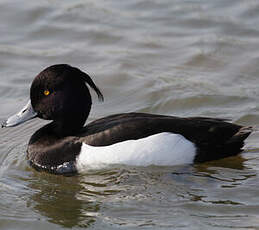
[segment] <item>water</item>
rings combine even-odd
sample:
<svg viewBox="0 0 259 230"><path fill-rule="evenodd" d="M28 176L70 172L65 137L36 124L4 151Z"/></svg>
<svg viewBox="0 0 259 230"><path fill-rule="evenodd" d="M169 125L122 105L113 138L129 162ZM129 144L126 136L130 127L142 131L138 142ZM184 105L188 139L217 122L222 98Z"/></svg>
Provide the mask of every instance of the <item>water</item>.
<svg viewBox="0 0 259 230"><path fill-rule="evenodd" d="M28 100L30 83L36 74L49 65L59 63L68 63L76 66L90 74L105 96L105 103L98 103L94 97L94 106L88 121L115 113L135 111L184 116L207 116L228 118L240 124L255 126L259 123L259 64L259 2L254 0L222 0L204 1L161 0L103 1L83 0L65 1L51 0L28 1L15 0L11 1L3 0L0 3L0 102L1 106L0 117L1 121L21 108ZM247 140L245 150L242 155L208 163L170 167L132 167L122 166L100 170L93 170L85 174L72 177L58 176L37 172L29 167L25 159L26 147L31 134L47 122L35 120L14 128L0 129L0 229L78 229L82 228L97 229L253 229L259 229L259 134L256 130Z"/></svg>

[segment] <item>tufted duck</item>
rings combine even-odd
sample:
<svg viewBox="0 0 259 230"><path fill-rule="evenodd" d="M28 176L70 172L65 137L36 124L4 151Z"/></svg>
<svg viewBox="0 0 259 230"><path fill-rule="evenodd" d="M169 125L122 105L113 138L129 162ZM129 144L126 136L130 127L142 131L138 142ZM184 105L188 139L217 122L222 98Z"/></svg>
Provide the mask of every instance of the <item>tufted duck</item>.
<svg viewBox="0 0 259 230"><path fill-rule="evenodd" d="M57 174L68 174L80 172L93 167L98 167L109 164L150 165L174 165L208 161L238 154L243 146L245 140L252 131L251 127L245 127L227 122L221 119L200 117L180 118L179 117L139 113L129 113L112 115L92 122L84 126L90 111L92 102L90 93L86 83L95 91L99 99L103 101L103 95L89 76L77 68L64 64L59 64L48 67L36 76L32 83L30 91L30 102L17 114L12 116L3 123L3 127L15 126L23 122L36 117L53 121L34 133L29 142L27 152L27 158L31 166L39 170L43 170Z"/></svg>

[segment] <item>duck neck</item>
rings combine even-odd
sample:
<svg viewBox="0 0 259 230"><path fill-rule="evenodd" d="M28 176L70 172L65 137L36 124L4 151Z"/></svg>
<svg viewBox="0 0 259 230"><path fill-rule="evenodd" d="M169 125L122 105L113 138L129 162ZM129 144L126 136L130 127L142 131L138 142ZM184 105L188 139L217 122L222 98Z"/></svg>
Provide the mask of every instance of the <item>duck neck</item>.
<svg viewBox="0 0 259 230"><path fill-rule="evenodd" d="M54 118L53 125L53 131L56 135L61 136L69 136L74 135L79 132L79 130L83 127L88 116L90 112L92 103L91 96L88 89L85 84L79 84L71 88L68 95L64 100L64 104L60 110Z"/></svg>
<svg viewBox="0 0 259 230"><path fill-rule="evenodd" d="M55 135L60 136L58 137L70 136L74 135L79 132L82 127L83 127L86 120L86 118L81 118L81 119L77 117L77 119L67 119L55 121L52 122L52 131L53 131Z"/></svg>

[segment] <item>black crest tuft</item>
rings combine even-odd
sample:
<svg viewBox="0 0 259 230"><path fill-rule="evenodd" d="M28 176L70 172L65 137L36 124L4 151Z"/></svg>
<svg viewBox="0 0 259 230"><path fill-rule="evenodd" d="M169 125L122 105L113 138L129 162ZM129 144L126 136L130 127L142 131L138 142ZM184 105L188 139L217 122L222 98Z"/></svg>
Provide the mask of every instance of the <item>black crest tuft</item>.
<svg viewBox="0 0 259 230"><path fill-rule="evenodd" d="M99 89L95 84L91 78L87 73L83 72L80 69L79 71L81 72L81 76L84 81L95 91L98 97L99 101L104 101L104 99L103 95Z"/></svg>

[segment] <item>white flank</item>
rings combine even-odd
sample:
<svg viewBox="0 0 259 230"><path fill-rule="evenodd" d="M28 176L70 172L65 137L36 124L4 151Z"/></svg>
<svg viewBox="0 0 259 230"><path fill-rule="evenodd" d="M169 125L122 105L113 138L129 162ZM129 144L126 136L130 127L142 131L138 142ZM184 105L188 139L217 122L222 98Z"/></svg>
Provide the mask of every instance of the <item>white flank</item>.
<svg viewBox="0 0 259 230"><path fill-rule="evenodd" d="M76 161L76 166L79 172L85 171L89 169L100 168L113 164L122 164L138 166L159 165L161 166L166 165L176 165L193 163L195 155L196 149L193 143L184 138L182 135L164 132L164 133L157 134L144 138L136 140L130 140L107 146L97 147L91 146L83 143L81 151Z"/></svg>

